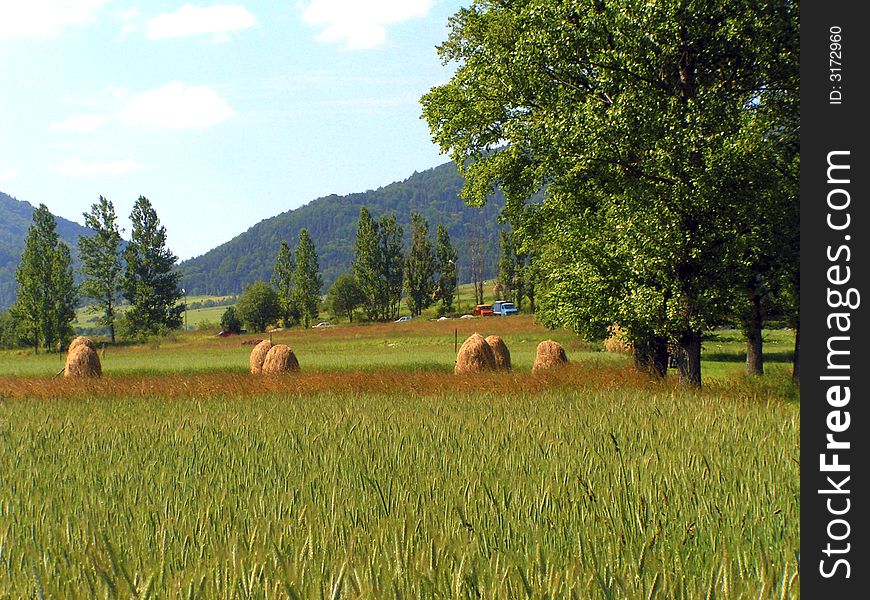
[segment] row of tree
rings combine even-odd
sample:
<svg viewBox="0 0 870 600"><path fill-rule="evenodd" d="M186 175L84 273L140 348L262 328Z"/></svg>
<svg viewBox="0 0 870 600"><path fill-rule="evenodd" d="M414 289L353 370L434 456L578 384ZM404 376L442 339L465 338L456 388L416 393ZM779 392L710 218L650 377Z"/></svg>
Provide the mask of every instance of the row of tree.
<svg viewBox="0 0 870 600"><path fill-rule="evenodd" d="M403 232L394 215L384 215L376 222L364 206L360 210L354 249L353 275L360 289L361 304L370 320L384 321L396 318L399 312L403 290L406 294L408 308L413 315L419 316L423 310L439 302L439 315L453 312L453 300L457 285L457 256L445 227L438 223L434 248L430 236L428 222L421 214L411 214L412 240L407 254L403 253L401 244Z"/></svg>
<svg viewBox="0 0 870 600"><path fill-rule="evenodd" d="M739 319L747 333L750 371L761 372L761 331L766 306L774 305L799 330L799 4L790 0L736 0L723 10L720 2L648 2L644 0L477 0L451 18L448 40L438 49L443 60L458 64L453 78L423 96L423 114L437 143L450 154L466 179L463 195L471 203L482 206L497 186L507 196L504 213L523 252L534 250L540 289L537 315L549 326L568 326L582 334L600 339L612 325L618 324L634 347L639 366L659 375L665 373L669 353L677 360L682 381L701 386L701 341L704 330L730 320ZM529 200L543 189L544 200Z"/></svg>
<svg viewBox="0 0 870 600"><path fill-rule="evenodd" d="M412 242L406 254L402 247L403 231L394 214L385 215L377 222L363 206L359 213L352 272L341 274L330 288L326 296L325 306L336 316L346 317L352 323L356 309L362 308L367 318L372 321L393 320L399 315L403 293L412 315L420 315L423 310L438 302L439 315L454 312L454 295L457 288L456 252L445 227L438 224L434 246L431 240L427 220L417 213L411 214ZM285 327L300 324L308 328L320 311L322 279L319 273L317 253L307 229L302 229L294 253L285 242L281 242L270 282L259 281L248 286L236 306L225 311L221 324L224 329L237 330L244 324L257 331L263 331L269 324L281 322Z"/></svg>
<svg viewBox="0 0 870 600"><path fill-rule="evenodd" d="M174 266L177 258L166 246L166 232L149 200L141 195L134 205L130 218L132 225L131 239L124 247L113 203L101 196L88 213L84 213L85 225L95 233L79 238L78 246L83 280L79 287L75 283L69 247L57 235L55 218L44 204L35 209L16 274L17 288L16 301L3 319L4 344L23 341L37 352L41 349L49 351L63 349L74 334L72 324L80 297L88 299L100 325L106 328L114 344L119 322L129 338L139 338L180 327L183 307L179 302L182 296ZM118 314L118 305L123 297L129 304L121 320Z"/></svg>

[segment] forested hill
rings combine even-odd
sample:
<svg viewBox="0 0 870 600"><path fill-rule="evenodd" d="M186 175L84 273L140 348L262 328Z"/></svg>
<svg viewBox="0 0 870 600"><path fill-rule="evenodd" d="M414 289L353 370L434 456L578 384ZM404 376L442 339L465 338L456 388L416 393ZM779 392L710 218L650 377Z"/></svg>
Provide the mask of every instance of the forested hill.
<svg viewBox="0 0 870 600"><path fill-rule="evenodd" d="M0 310L6 309L14 302L16 289L15 274L22 251L28 228L32 223L33 206L27 202L18 200L0 191ZM70 248L73 260L73 267L77 271L79 266L78 255L78 239L80 235L89 234L90 230L77 223L55 216L58 235Z"/></svg>
<svg viewBox="0 0 870 600"><path fill-rule="evenodd" d="M478 235L484 240L486 271L486 278L493 278L500 250L498 215L504 205L504 197L499 193L482 209L467 207L458 196L464 181L452 162L414 175L405 180L374 190L342 196L333 195L315 200L299 208L262 221L244 233L200 256L181 263L182 283L188 294L227 294L243 291L245 285L260 279L268 281L272 275L276 256L282 239L294 250L302 227L309 230L318 253L325 292L337 276L351 268L357 223L360 207L365 206L376 219L386 213L394 213L404 231L406 248L410 240L410 216L412 212L420 213L427 219L434 245L435 230L439 221L446 226L458 254L459 277L461 281L470 281L470 267L468 257L469 236Z"/></svg>

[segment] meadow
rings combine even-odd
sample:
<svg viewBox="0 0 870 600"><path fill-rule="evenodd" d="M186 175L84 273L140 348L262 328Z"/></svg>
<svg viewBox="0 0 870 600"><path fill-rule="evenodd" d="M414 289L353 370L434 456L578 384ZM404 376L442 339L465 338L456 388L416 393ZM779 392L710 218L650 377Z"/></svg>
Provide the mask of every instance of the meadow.
<svg viewBox="0 0 870 600"><path fill-rule="evenodd" d="M0 353L0 597L394 598L788 598L799 597L799 394L790 381L787 361L793 338L789 331L765 331L769 372L759 379L741 376L742 343L736 331L714 331L705 342L705 389L687 392L671 379L656 383L632 370L627 356L608 354L564 331L547 331L525 316L275 331L272 341L290 344L303 366L300 374L255 378L246 373L253 335L216 338L212 332L189 331L149 345L108 347L103 354L104 377L96 382L56 379L59 357L15 352ZM501 334L512 350L513 372L454 377L454 344L473 332ZM537 341L553 337L567 347L570 365L541 377L529 373Z"/></svg>

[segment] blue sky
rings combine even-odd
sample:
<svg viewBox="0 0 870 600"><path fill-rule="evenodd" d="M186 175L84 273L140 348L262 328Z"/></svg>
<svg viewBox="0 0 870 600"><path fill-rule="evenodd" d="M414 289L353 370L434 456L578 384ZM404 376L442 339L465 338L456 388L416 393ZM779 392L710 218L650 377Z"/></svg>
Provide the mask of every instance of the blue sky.
<svg viewBox="0 0 870 600"><path fill-rule="evenodd" d="M56 214L82 223L82 215L101 194L113 201L124 228L129 231L127 216L139 194L150 198L168 232L170 248L182 259L202 254L261 220L328 194L344 194L376 188L449 160L438 152L420 115L419 97L433 86L448 81L452 68L441 65L434 47L446 38L448 17L468 2L453 0L230 0L226 3L176 0L0 0L0 190L32 204L44 203Z"/></svg>

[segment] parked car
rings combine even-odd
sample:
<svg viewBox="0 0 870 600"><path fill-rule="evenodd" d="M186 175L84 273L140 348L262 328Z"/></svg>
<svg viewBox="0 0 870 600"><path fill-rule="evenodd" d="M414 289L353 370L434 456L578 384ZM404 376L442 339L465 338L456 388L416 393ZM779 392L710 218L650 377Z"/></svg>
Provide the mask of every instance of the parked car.
<svg viewBox="0 0 870 600"><path fill-rule="evenodd" d="M397 323L406 322L412 320L412 318L413 317L405 315L407 316L403 316L393 322Z"/></svg>
<svg viewBox="0 0 870 600"><path fill-rule="evenodd" d="M493 309L492 305L484 304L476 305L472 312L473 315L478 316L493 316Z"/></svg>
<svg viewBox="0 0 870 600"><path fill-rule="evenodd" d="M492 306L493 314L500 316L507 316L517 314L518 310L513 302L505 301L495 301Z"/></svg>
<svg viewBox="0 0 870 600"><path fill-rule="evenodd" d="M238 335L238 333L233 331L229 331L223 330L216 334L219 337L226 337L236 335Z"/></svg>
<svg viewBox="0 0 870 600"><path fill-rule="evenodd" d="M320 328L331 327L333 323L327 322L320 322L315 325L312 326L315 328Z"/></svg>

